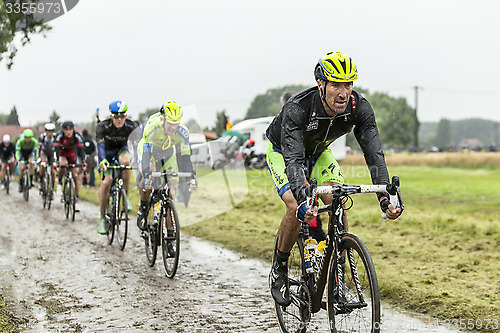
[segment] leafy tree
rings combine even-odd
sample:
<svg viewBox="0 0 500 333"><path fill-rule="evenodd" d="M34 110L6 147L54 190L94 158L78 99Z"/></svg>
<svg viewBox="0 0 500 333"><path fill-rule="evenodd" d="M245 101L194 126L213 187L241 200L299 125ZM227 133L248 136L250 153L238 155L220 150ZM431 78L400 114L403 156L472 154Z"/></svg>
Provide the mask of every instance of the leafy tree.
<svg viewBox="0 0 500 333"><path fill-rule="evenodd" d="M226 112L225 110L221 110L216 113L216 123L214 128L213 129L219 137L226 129L226 125L227 119Z"/></svg>
<svg viewBox="0 0 500 333"><path fill-rule="evenodd" d="M15 106L13 106L9 115L6 122L7 125L15 125L20 126L17 110Z"/></svg>
<svg viewBox="0 0 500 333"><path fill-rule="evenodd" d="M195 119L192 118L188 120L187 119L186 123L185 123L188 128L190 133L200 133L202 132L201 127Z"/></svg>
<svg viewBox="0 0 500 333"><path fill-rule="evenodd" d="M25 14L21 12L17 13L14 10L8 13L5 3L13 3L16 1L10 0L3 1L0 1L0 62L5 59L7 63L7 68L10 69L13 64L13 60L19 48L14 44L14 38L16 31L20 31L22 33L21 44L23 46L30 42L30 36L34 34L42 34L46 37L45 33L51 29L51 27L43 23L42 19L37 19L34 15L29 13ZM19 0L20 4L31 2L26 0Z"/></svg>
<svg viewBox="0 0 500 333"><path fill-rule="evenodd" d="M451 125L450 120L446 119L441 119L438 124L437 128L435 141L435 145L441 148L449 147L451 143L452 145L451 136Z"/></svg>
<svg viewBox="0 0 500 333"><path fill-rule="evenodd" d="M8 114L0 114L0 125L5 125L7 124Z"/></svg>
<svg viewBox="0 0 500 333"><path fill-rule="evenodd" d="M145 125L150 116L160 111L159 110L158 108L150 108L145 111L139 114L138 119L138 121Z"/></svg>
<svg viewBox="0 0 500 333"><path fill-rule="evenodd" d="M281 110L282 104L280 100L282 94L286 91L291 91L298 92L308 88L308 86L300 85L291 85L287 86L269 89L265 94L257 95L252 102L246 114L245 119L251 119L255 118L271 116L275 116Z"/></svg>
<svg viewBox="0 0 500 333"><path fill-rule="evenodd" d="M366 89L359 87L355 87L355 90L365 96L373 108L375 115L381 142L385 146L389 146L403 148L407 148L413 143L414 114L414 110L408 105L405 98L394 98L385 93L371 93ZM353 133L352 132L347 135L346 144L352 147L359 147Z"/></svg>

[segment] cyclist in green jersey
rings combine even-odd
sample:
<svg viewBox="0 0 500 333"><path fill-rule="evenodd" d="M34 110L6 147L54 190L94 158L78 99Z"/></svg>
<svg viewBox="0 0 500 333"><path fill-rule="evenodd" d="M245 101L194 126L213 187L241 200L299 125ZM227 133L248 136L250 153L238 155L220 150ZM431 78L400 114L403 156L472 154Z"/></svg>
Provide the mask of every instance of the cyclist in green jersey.
<svg viewBox="0 0 500 333"><path fill-rule="evenodd" d="M25 163L29 163L28 167L30 175L30 187L32 187L33 181L33 177L35 170L34 164L32 163L36 158L36 152L38 145L38 140L34 138L34 132L30 129L26 129L18 140L16 144L16 159L20 162L24 162L19 164L19 192L22 192L22 175L26 166L25 167Z"/></svg>
<svg viewBox="0 0 500 333"><path fill-rule="evenodd" d="M138 145L138 165L143 179L139 183L141 203L137 219L138 228L141 230L145 229L144 223L148 207L148 199L151 193L150 176L152 171L193 172L193 166L190 158L191 152L189 141L189 132L187 127L180 122L183 114L180 105L173 101L169 101L163 105L158 113L152 115L144 127L143 136ZM171 198L175 200L178 183L178 178L170 177L170 190ZM190 190L195 190L197 187L195 176L190 181Z"/></svg>

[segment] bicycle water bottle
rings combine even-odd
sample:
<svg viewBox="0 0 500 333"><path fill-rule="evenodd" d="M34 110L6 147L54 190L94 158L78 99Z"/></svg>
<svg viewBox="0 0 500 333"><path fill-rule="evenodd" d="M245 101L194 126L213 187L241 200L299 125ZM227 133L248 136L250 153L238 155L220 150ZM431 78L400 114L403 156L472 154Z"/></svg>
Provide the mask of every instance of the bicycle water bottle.
<svg viewBox="0 0 500 333"><path fill-rule="evenodd" d="M324 255L324 250L326 242L326 240L322 240L324 241L319 242L316 248L314 253L315 265L315 271L318 272L320 268L320 264L322 259Z"/></svg>
<svg viewBox="0 0 500 333"><path fill-rule="evenodd" d="M159 218L161 207L160 202L156 202L154 205L154 224L157 224L159 222Z"/></svg>
<svg viewBox="0 0 500 333"><path fill-rule="evenodd" d="M306 270L306 272L310 274L314 273L314 269L315 263L313 257L314 254L317 246L317 241L311 237L309 237L304 243L304 258Z"/></svg>

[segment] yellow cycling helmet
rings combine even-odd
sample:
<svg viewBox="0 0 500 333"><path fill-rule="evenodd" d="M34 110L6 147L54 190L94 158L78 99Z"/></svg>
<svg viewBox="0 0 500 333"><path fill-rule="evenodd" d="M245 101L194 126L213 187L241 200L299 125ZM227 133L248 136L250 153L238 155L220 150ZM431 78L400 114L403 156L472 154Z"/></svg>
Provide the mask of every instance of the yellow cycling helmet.
<svg viewBox="0 0 500 333"><path fill-rule="evenodd" d="M329 52L320 58L315 68L314 75L315 73L315 79L318 80L338 82L350 82L354 81L358 79L357 67L349 56L341 52Z"/></svg>
<svg viewBox="0 0 500 333"><path fill-rule="evenodd" d="M164 117L164 118L168 123L173 124L179 124L183 115L182 110L179 104L174 101L168 101L161 107L160 112Z"/></svg>

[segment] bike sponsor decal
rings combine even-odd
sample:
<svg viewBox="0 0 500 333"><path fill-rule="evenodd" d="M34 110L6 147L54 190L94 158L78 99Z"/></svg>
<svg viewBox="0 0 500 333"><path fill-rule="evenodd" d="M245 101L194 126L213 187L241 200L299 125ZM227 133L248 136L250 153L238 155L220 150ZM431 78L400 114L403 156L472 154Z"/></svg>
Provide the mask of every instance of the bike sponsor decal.
<svg viewBox="0 0 500 333"><path fill-rule="evenodd" d="M318 127L319 121L317 120L313 120L315 121L310 122L307 127L306 130L306 131L310 131L318 129Z"/></svg>

